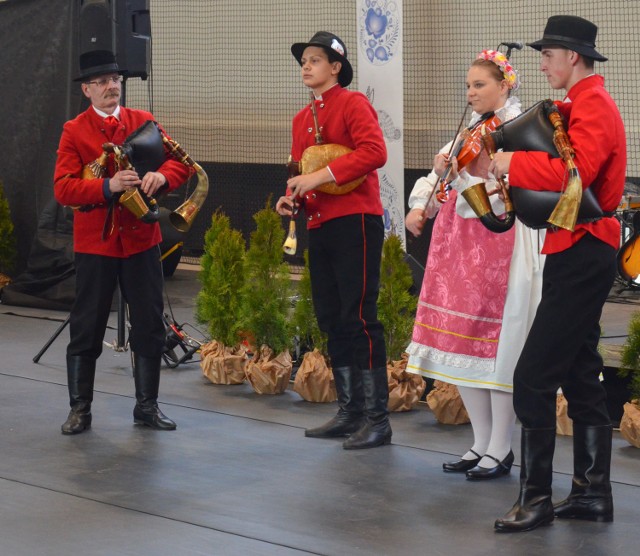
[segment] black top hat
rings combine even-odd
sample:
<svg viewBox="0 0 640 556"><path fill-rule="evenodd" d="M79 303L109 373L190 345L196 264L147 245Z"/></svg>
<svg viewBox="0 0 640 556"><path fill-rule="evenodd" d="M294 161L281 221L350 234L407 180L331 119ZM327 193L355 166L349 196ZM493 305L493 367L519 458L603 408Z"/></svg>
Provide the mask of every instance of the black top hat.
<svg viewBox="0 0 640 556"><path fill-rule="evenodd" d="M542 39L531 43L527 43L527 45L539 51L546 46L558 45L598 61L606 61L607 58L598 53L595 49L595 41L597 34L597 26L589 21L580 17L567 15L557 15L549 18L546 25Z"/></svg>
<svg viewBox="0 0 640 556"><path fill-rule="evenodd" d="M304 50L309 46L318 46L323 47L329 50L337 60L341 62L342 66L338 76L338 82L342 87L346 87L351 83L353 76L353 70L351 65L347 58L347 50L342 40L334 34L326 31L320 31L315 33L308 43L296 43L291 46L291 51L298 63L302 65L301 60Z"/></svg>
<svg viewBox="0 0 640 556"><path fill-rule="evenodd" d="M74 79L74 81L81 82L87 81L91 77L113 73L123 74L124 70L119 69L115 56L112 52L104 50L96 50L83 53L80 56L79 62L80 70L80 75Z"/></svg>

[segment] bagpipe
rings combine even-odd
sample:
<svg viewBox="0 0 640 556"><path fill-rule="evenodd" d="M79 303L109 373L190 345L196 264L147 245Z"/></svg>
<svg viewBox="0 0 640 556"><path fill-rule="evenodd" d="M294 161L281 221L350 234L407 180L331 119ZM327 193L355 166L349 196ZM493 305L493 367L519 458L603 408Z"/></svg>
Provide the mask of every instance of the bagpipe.
<svg viewBox="0 0 640 556"><path fill-rule="evenodd" d="M308 147L303 151L299 161L293 161L290 155L287 164L288 178L312 173L325 167L338 158L352 152L349 147L333 143L324 143L318 119L314 93L310 91L310 105L313 118L315 133L315 144ZM317 187L318 191L333 195L343 195L350 192L361 184L366 179L366 175L339 186L333 181L325 183ZM295 202L289 226L289 231L282 250L289 255L295 255L297 247L297 241L295 223L295 217L299 210L299 203Z"/></svg>
<svg viewBox="0 0 640 556"><path fill-rule="evenodd" d="M568 179L564 191L536 191L518 187L504 188L506 218L500 219L493 212L484 183L475 184L461 193L487 229L500 233L511 228L515 220L511 215L515 214L526 225L532 228L541 228L556 227L573 231L576 223L594 222L603 217L603 212L590 188L583 191L581 178L573 159L575 155L558 109L551 100L547 99L535 104L517 117L502 124L492 131L483 134L482 139L484 147L491 158L499 148L507 152L527 151L543 151L555 158L561 157L567 169Z"/></svg>
<svg viewBox="0 0 640 556"><path fill-rule="evenodd" d="M107 142L102 145L103 152L98 158L84 167L81 175L82 179L106 178L109 159L113 159L117 171L128 169L135 170L141 178L148 172L156 171L165 161L167 153L178 161L195 170L198 179L196 187L190 197L174 211L169 216L170 223L179 231L188 232L196 216L203 205L208 193L209 179L204 169L187 154L179 144L164 133L155 121L148 120L126 138L122 146ZM147 195L136 186L117 196L117 202L127 208L142 222L153 223L158 221L160 213L156 199Z"/></svg>

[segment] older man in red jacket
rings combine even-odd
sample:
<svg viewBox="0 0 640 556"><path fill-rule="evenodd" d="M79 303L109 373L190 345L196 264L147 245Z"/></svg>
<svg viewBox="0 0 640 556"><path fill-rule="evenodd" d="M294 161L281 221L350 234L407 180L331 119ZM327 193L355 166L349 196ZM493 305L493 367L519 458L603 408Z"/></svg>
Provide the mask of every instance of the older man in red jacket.
<svg viewBox="0 0 640 556"><path fill-rule="evenodd" d="M616 273L615 258L620 239L620 224L613 216L623 194L626 166L626 142L624 126L617 106L604 87L604 79L594 73L594 61L608 60L594 49L597 27L581 17L560 15L549 18L542 39L528 45L541 52L541 69L553 89L564 89L568 93L558 107L567 123L567 132L575 153L574 160L585 188L590 187L605 215L595 222L577 223L575 230L549 229L542 252L547 254L541 303L514 373L514 407L522 425L521 491L517 502L505 516L495 522L496 530L502 532L526 531L551 522L556 517L608 522L614 520L610 480L612 428L605 403L606 395L598 378L603 364L597 349L600 335L599 319ZM510 186L538 190L562 191L566 181L566 169L562 160L540 152L497 153L489 171L499 176L509 173ZM567 499L553 506L551 500L552 468L556 430L556 392L560 386L568 402L568 411L574 426L574 473L571 493Z"/></svg>
<svg viewBox="0 0 640 556"><path fill-rule="evenodd" d="M131 133L153 118L152 113L120 107L122 74L111 51L94 51L81 55L79 80L84 94L91 102L91 107L64 125L59 146L54 178L54 194L59 203L80 208L74 213L74 242L76 277L76 299L70 315L70 342L67 348L67 371L71 410L62 428L62 434L79 434L91 426L91 409L96 361L101 352L114 291L118 283L128 305L131 324L130 345L134 355L134 377L137 401L133 412L135 423L163 430L175 430L176 424L162 413L157 404L162 350L164 346L165 328L163 321L163 282L159 246L161 235L158 222L145 223L116 201L123 192L136 187L151 197L160 190L171 190L180 186L189 176L189 168L168 156L158 169L140 175L133 169L118 170L110 160L105 177L87 178L82 169L100 157L103 143L122 144Z"/></svg>

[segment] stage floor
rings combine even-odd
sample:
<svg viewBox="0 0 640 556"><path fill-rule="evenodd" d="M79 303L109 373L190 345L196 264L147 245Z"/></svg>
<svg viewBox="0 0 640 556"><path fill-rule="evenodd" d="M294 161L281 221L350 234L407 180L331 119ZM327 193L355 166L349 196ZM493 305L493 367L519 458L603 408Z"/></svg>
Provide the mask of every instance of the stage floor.
<svg viewBox="0 0 640 556"><path fill-rule="evenodd" d="M280 396L257 396L248 384L216 387L204 378L196 362L163 369L160 400L163 411L179 424L175 432L158 432L133 425L134 393L129 354L106 348L98 363L91 431L71 438L59 433L68 410L65 361L68 328L54 341L36 365L31 361L68 315L0 305L1 346L0 351L0 498L0 554L10 556L58 555L76 553L87 555L292 555L296 554L349 555L448 555L577 554L593 556L635 553L639 544L640 452L614 433L612 475L616 519L611 525L556 520L552 526L517 535L495 535L492 522L509 509L517 497L519 467L514 466L511 476L488 482L468 482L461 476L442 473L441 463L470 447L471 427L439 425L424 404L412 412L392 415L393 445L354 453L342 450L340 441L305 439L303 429L323 422L335 413L336 404L311 404L290 390ZM195 272L181 268L165 284L177 323L193 323L193 298L199 287ZM611 343L622 343L630 315L638 309L633 296L625 302L608 302L603 317L604 334ZM554 468L554 499L565 498L571 484L571 438L558 436ZM519 431L512 444L519 462ZM110 328L106 340L113 341L116 332Z"/></svg>

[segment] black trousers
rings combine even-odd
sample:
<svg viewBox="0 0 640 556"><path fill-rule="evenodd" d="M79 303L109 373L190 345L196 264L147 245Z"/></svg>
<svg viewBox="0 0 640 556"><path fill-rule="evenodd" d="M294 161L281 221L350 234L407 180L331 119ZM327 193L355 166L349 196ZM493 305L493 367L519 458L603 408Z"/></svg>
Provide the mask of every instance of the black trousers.
<svg viewBox="0 0 640 556"><path fill-rule="evenodd" d="M74 356L85 356L97 359L102 352L103 342L115 288L119 284L124 299L128 305L131 328L129 338L131 350L144 357L160 357L165 343L165 328L163 320L163 278L159 247L155 247L127 258L118 258L79 253L75 253L76 279L76 298L70 314L70 342L67 348L67 354Z"/></svg>
<svg viewBox="0 0 640 556"><path fill-rule="evenodd" d="M556 392L560 386L568 402L568 415L577 424L591 426L609 425L610 421L605 402L606 394L598 378L604 364L597 350L600 333L599 323L603 307L615 278L616 250L588 233L568 250L547 256L544 268L542 298L514 374L514 405L517 416L525 428L550 428L556 425Z"/></svg>
<svg viewBox="0 0 640 556"><path fill-rule="evenodd" d="M383 327L377 316L377 303L380 279L380 268L384 229L382 217L366 214L356 214L330 220L319 228L309 230L309 261L313 302L320 329L328 334L328 351L333 367L354 366L361 369L368 369L386 366L386 354Z"/></svg>

